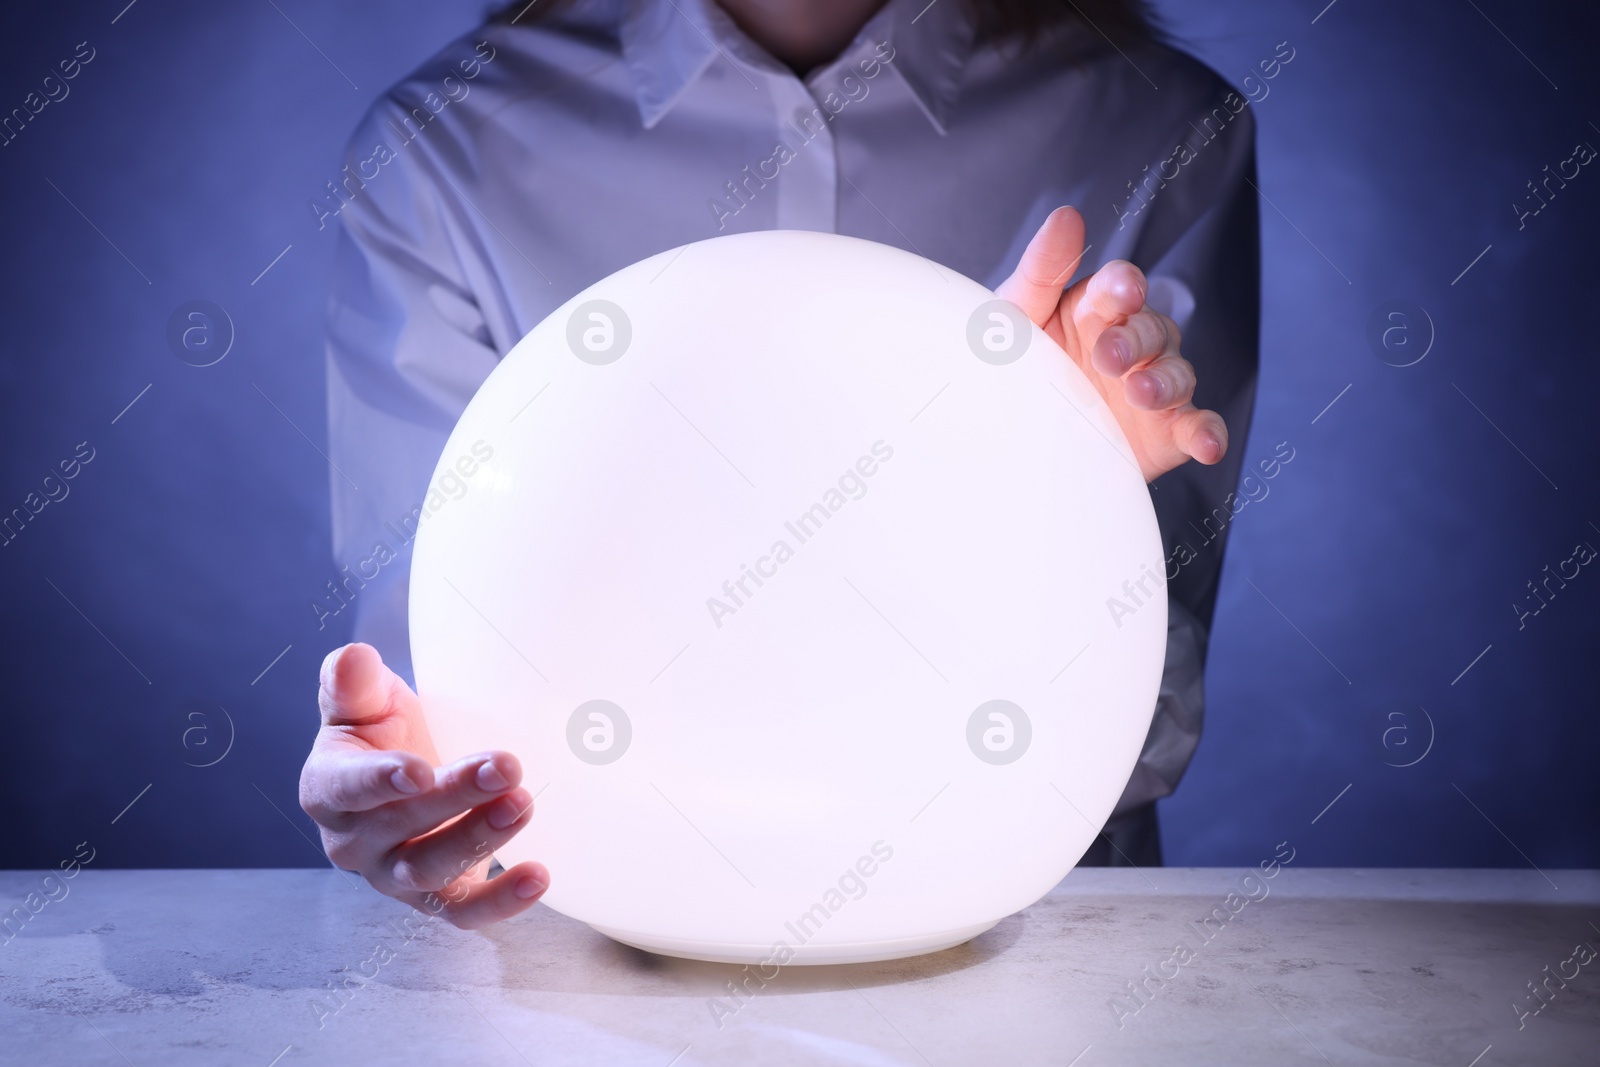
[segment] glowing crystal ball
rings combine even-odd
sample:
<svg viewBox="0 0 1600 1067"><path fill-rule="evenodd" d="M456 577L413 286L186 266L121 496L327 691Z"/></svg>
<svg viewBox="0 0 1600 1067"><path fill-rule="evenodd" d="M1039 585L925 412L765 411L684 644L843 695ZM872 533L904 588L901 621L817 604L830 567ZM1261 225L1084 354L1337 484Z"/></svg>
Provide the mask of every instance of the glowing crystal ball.
<svg viewBox="0 0 1600 1067"><path fill-rule="evenodd" d="M409 606L416 678L434 738L445 760L496 747L517 753L536 801L532 824L498 853L505 864L540 859L553 874L545 903L624 943L675 956L749 963L833 963L902 957L959 944L1040 898L1075 865L1111 811L1134 767L1156 703L1167 633L1162 544L1147 489L1120 428L1083 372L1015 307L950 269L892 247L827 233L776 231L719 237L659 254L600 281L556 310L505 357L467 407L442 454L435 481L469 486L426 518L416 542ZM1151 595L1131 615L1107 603L1142 578ZM450 478L468 456L474 476Z"/></svg>

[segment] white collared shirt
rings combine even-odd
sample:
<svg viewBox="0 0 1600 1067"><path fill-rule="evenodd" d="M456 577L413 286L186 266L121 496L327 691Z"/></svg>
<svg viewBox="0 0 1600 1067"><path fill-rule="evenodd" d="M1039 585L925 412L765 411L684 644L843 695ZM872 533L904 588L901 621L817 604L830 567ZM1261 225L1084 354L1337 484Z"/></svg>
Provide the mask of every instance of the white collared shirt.
<svg viewBox="0 0 1600 1067"><path fill-rule="evenodd" d="M666 249L726 232L780 228L835 231L913 250L994 288L1011 272L1028 240L1053 208L1071 203L1085 215L1089 247L1075 278L1119 257L1139 265L1150 279L1150 303L1177 319L1199 382L1195 403L1220 411L1231 430L1229 457L1215 468L1189 463L1159 479L1152 493L1169 555L1169 653L1154 725L1119 812L1172 791L1199 741L1205 642L1253 399L1257 367L1259 271L1253 120L1246 101L1198 61L1161 46L1114 47L1089 28L1064 30L1060 47L1029 51L978 41L960 0L889 0L836 59L800 78L756 44L711 0L578 0L534 25L491 25L453 44L378 101L351 139L344 171L310 207L323 226L341 226L327 344L334 551L343 582L311 607L323 624L353 612L355 632L410 681L406 602L410 539L449 431L494 364L553 309L607 274Z"/></svg>

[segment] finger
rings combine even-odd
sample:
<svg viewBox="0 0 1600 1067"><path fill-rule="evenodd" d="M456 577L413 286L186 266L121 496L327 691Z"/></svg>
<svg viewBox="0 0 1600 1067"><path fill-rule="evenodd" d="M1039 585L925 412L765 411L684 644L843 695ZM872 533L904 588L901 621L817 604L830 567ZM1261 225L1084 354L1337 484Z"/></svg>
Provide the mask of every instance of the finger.
<svg viewBox="0 0 1600 1067"><path fill-rule="evenodd" d="M1195 370L1179 351L1180 339L1178 325L1166 316L1146 309L1131 317L1123 326L1107 328L1096 345L1095 360L1097 364L1120 365L1124 351L1131 350L1131 360L1122 374L1125 399L1133 408L1158 411L1181 407L1191 401L1196 384Z"/></svg>
<svg viewBox="0 0 1600 1067"><path fill-rule="evenodd" d="M1220 461L1226 453L1228 442L1228 433L1225 422L1218 413L1205 409L1195 409L1181 414L1174 425L1173 440L1182 451L1202 464L1211 465Z"/></svg>
<svg viewBox="0 0 1600 1067"><path fill-rule="evenodd" d="M386 852L398 844L434 830L446 821L508 793L520 784L522 777L521 763L509 752L499 751L474 755L434 771L433 787L415 796L374 810L362 829L362 835L380 846L379 852Z"/></svg>
<svg viewBox="0 0 1600 1067"><path fill-rule="evenodd" d="M1126 322L1144 307L1149 285L1142 271L1126 260L1114 260L1104 265L1090 277L1078 283L1068 298L1072 303L1073 324L1081 336L1090 336L1111 326Z"/></svg>
<svg viewBox="0 0 1600 1067"><path fill-rule="evenodd" d="M324 725L342 726L360 724L418 710L418 700L408 685L383 662L376 649L367 644L353 643L335 650L325 658L320 673L319 705Z"/></svg>
<svg viewBox="0 0 1600 1067"><path fill-rule="evenodd" d="M1193 396L1196 380L1192 366L1178 354L1172 353L1161 357L1129 373L1123 381L1124 395L1129 405L1137 409L1156 411L1170 410L1188 404Z"/></svg>
<svg viewBox="0 0 1600 1067"><path fill-rule="evenodd" d="M369 878L381 878L401 889L417 891L440 891L473 868L482 858L501 847L529 823L533 808L533 799L527 790L518 788L488 803L473 809L464 817L431 833L399 845L381 859L377 871L369 874Z"/></svg>
<svg viewBox="0 0 1600 1067"><path fill-rule="evenodd" d="M379 872L384 856L403 843L438 829L441 825L516 788L521 778L521 764L508 752L476 754L442 769L429 768L431 787L413 796L363 812L317 809L313 816L320 825L326 854L339 867L367 874Z"/></svg>
<svg viewBox="0 0 1600 1067"><path fill-rule="evenodd" d="M440 914L454 925L463 929L477 929L511 917L525 910L541 897L549 885L549 872L543 865L533 862L525 862L512 867L493 879L458 882L433 898L444 903Z"/></svg>
<svg viewBox="0 0 1600 1067"><path fill-rule="evenodd" d="M1100 334L1091 353L1091 362L1097 372L1110 377L1119 377L1167 353L1177 353L1180 345L1180 332L1176 323L1166 316L1145 307L1118 324L1106 327Z"/></svg>
<svg viewBox="0 0 1600 1067"><path fill-rule="evenodd" d="M413 797L434 786L434 769L427 760L413 753L364 750L353 746L319 743L308 759L302 774L300 789L301 807L320 825L338 829L342 816L372 810L393 802Z"/></svg>
<svg viewBox="0 0 1600 1067"><path fill-rule="evenodd" d="M1085 226L1081 215L1072 207L1062 206L1051 213L1031 240L1013 272L996 290L996 295L1015 303L1037 325L1043 326L1056 312L1060 304L1063 287L1076 269L1084 251Z"/></svg>

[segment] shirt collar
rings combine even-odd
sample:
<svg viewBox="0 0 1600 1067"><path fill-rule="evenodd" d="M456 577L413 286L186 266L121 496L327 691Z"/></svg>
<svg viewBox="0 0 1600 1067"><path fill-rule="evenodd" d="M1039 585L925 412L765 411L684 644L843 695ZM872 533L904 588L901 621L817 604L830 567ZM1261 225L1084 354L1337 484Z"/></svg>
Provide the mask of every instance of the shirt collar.
<svg viewBox="0 0 1600 1067"><path fill-rule="evenodd" d="M624 8L620 24L620 40L624 61L631 73L641 120L646 129L654 127L717 58L770 74L788 74L787 69L741 31L715 0L621 0ZM962 73L973 48L975 32L962 0L888 0L838 58L845 62L887 40L894 50L889 66L906 85L929 121L941 135L946 131L947 117L960 87ZM818 70L825 78L831 63Z"/></svg>

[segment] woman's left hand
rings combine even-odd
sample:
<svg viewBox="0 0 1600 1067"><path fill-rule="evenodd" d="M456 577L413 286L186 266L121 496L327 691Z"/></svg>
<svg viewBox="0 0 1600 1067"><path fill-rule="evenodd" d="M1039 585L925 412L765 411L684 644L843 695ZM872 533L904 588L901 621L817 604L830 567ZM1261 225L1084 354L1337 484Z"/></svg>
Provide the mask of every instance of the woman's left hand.
<svg viewBox="0 0 1600 1067"><path fill-rule="evenodd" d="M1071 206L1055 209L1033 238L1012 275L999 287L996 294L1017 305L1067 352L1103 396L1128 439L1147 483L1193 458L1206 465L1218 462L1226 452L1228 437L1224 419L1214 411L1199 409L1191 403L1196 381L1192 365L1180 355L1178 325L1145 304L1148 287L1144 274L1130 262L1116 259L1063 292L1062 283L1074 272L1084 251L1085 226L1081 215Z"/></svg>

